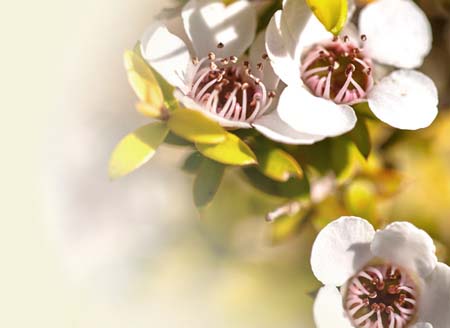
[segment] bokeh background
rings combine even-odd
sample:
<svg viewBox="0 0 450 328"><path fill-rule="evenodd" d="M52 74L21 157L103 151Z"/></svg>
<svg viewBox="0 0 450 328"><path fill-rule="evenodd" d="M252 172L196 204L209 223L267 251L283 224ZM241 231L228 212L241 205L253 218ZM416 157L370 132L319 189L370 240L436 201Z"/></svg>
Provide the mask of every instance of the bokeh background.
<svg viewBox="0 0 450 328"><path fill-rule="evenodd" d="M240 176L230 170L213 204L207 211L199 213L192 204L191 191L193 178L179 170L186 153L166 145L147 166L114 184L107 178L107 164L110 152L121 137L146 121L133 110L135 97L128 85L122 63L122 51L132 46L145 28L168 1L142 0L57 1L53 0L29 1L3 2L0 22L1 48L0 98L3 113L1 135L2 162L1 166L0 305L0 327L133 327L260 327L313 327L311 309L314 292L319 286L309 270L309 251L318 226L284 223L275 227L264 220L264 214L279 205L281 201L263 194L242 183ZM365 179L360 179L350 193L360 195L352 203L354 214L370 216L374 210L384 220L409 220L428 230L439 245L439 257L448 263L450 240L450 116L445 109L449 104L450 31L445 8L436 7L435 1L422 1L432 17L436 35L435 46L423 69L435 79L441 93L442 110L438 120L430 129L400 137L391 145L385 146L387 157L402 173L402 185L395 194L374 204L369 200L373 186ZM346 212L332 196L321 215L326 222ZM384 133L374 133L382 140Z"/></svg>

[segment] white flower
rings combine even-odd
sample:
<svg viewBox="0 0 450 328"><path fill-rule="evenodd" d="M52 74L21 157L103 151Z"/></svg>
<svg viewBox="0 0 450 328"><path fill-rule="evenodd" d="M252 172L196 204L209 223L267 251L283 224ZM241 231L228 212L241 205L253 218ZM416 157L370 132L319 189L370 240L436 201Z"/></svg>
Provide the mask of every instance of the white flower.
<svg viewBox="0 0 450 328"><path fill-rule="evenodd" d="M426 232L407 222L394 222L384 229L375 231L371 224L365 220L357 217L343 217L327 225L318 235L312 248L311 265L315 275L325 286L320 289L314 305L314 318L318 328L348 328L352 327L383 328L448 328L450 321L450 267L445 264L437 262L433 241Z"/></svg>
<svg viewBox="0 0 450 328"><path fill-rule="evenodd" d="M225 127L236 128L248 128L271 108L277 85L279 80L270 66L265 50L264 34L260 34L254 41L257 24L255 8L248 1L240 0L226 7L221 0L191 0L182 8L180 16L167 22L158 22L149 28L142 39L141 46L143 56L155 70L171 84L176 87L175 95L187 108L199 110ZM248 58L238 59L252 45Z"/></svg>
<svg viewBox="0 0 450 328"><path fill-rule="evenodd" d="M317 135L317 140L346 133L354 127L357 118L351 105L361 102L367 102L373 113L381 120L394 127L404 129L415 129L428 127L437 115L437 90L431 79L419 72L411 69L420 66L424 58L430 50L432 40L430 24L424 14L412 0L381 0L372 2L361 11L359 18L359 30L349 22L343 31L344 37L334 38L320 23L303 0L283 0L283 9L276 12L268 25L266 35L266 46L274 71L288 86L281 95L277 111L265 120L266 135L276 140L283 141L284 131L278 127L286 127L303 134ZM400 69L379 80L374 77L374 62L396 66ZM295 135L291 134L292 139L296 142ZM296 143L302 143L300 138Z"/></svg>

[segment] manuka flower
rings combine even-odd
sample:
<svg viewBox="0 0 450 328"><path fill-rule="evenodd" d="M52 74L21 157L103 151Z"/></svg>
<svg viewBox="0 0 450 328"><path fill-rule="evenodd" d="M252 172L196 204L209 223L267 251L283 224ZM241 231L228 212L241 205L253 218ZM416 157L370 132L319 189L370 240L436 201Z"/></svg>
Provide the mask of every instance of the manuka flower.
<svg viewBox="0 0 450 328"><path fill-rule="evenodd" d="M407 328L447 328L450 321L450 267L445 264L437 262L433 241L426 232L407 222L395 222L376 232L367 220L356 217L343 217L327 225L318 235L312 248L311 265L315 275L325 286L319 290L314 306L314 318L318 328Z"/></svg>
<svg viewBox="0 0 450 328"><path fill-rule="evenodd" d="M280 97L277 110L265 119L266 134L273 139L281 141L287 137L277 127L282 125L289 129L292 143L302 143L305 134L311 135L312 139L318 140L350 131L355 126L356 118L352 105L366 101L374 115L391 126L402 129L416 129L428 127L437 115L437 91L433 81L423 74L412 69L418 67L430 50L432 40L430 24L421 10L410 0L381 0L372 2L361 11L359 18L359 31L349 22L344 29L344 36L334 37L324 29L303 0L283 0L283 9L274 14L266 32L266 46L274 71L288 85ZM394 66L401 68L380 79L376 78L376 63ZM296 139L295 131L301 134L302 138Z"/></svg>
<svg viewBox="0 0 450 328"><path fill-rule="evenodd" d="M273 72L264 51L264 35L260 33L255 42L256 25L257 25L255 8L248 1L240 0L226 7L221 1L191 0L181 9L181 16L166 22L157 22L148 29L141 41L141 51L143 56L158 73L176 88L175 95L185 107L200 111L225 127L234 128L248 128L269 110L276 94L274 90L279 80ZM252 45L248 58L242 58L244 53Z"/></svg>

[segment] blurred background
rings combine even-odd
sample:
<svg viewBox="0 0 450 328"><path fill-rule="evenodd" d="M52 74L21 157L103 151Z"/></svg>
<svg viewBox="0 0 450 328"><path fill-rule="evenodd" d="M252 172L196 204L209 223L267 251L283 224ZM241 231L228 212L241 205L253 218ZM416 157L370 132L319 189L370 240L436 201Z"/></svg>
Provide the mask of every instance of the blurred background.
<svg viewBox="0 0 450 328"><path fill-rule="evenodd" d="M193 177L179 170L186 153L166 145L147 166L120 181L110 182L107 176L107 164L110 153L120 138L146 121L134 111L135 96L128 85L122 62L123 50L132 47L145 28L168 1L140 0L19 1L3 3L0 22L2 46L0 79L2 111L1 145L2 225L0 240L0 326L5 327L214 327L312 327L311 307L315 290L319 287L309 269L309 252L318 227L347 212L377 220L409 220L429 231L438 244L440 259L448 262L450 241L450 144L449 85L450 29L445 1L421 1L433 21L436 37L433 51L423 68L436 82L440 91L442 109L438 120L428 130L388 138L382 127L372 127L376 145L390 163L395 163L396 171L383 171L383 176L390 173L389 184L396 183L388 198L375 195L374 168L378 160L376 151L363 172L346 187L341 197L328 196L319 210L317 222L302 224L287 219L273 225L264 221L264 214L282 204L282 200L265 195L243 183L235 171L230 169L212 206L199 214L193 205L191 192Z"/></svg>

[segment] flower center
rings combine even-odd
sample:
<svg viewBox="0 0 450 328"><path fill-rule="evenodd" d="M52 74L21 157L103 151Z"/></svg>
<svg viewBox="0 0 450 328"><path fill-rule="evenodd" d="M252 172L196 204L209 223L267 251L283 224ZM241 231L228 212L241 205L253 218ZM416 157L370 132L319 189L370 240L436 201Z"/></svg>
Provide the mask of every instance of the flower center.
<svg viewBox="0 0 450 328"><path fill-rule="evenodd" d="M194 68L190 80L191 81L189 95L195 102L199 104L206 110L224 118L236 121L251 122L264 113L270 106L273 99L276 95L274 91L268 91L261 79L253 75L248 61L240 62L236 56L232 56L225 58L217 58L213 52L210 52L208 56L199 60L197 57L193 59ZM256 67L262 74L263 68L263 63L258 63ZM267 60L267 55L263 55L262 58ZM217 46L222 49L222 43Z"/></svg>
<svg viewBox="0 0 450 328"><path fill-rule="evenodd" d="M301 75L303 81L313 94L319 97L330 99L339 104L352 104L365 99L367 92L373 87L372 66L372 62L370 58L365 55L363 50L355 43L350 41L348 35L342 39L335 37L332 41L313 46L302 58ZM361 40L366 41L366 36L362 35Z"/></svg>
<svg viewBox="0 0 450 328"><path fill-rule="evenodd" d="M354 326L360 328L368 327L385 328L403 328L408 326L412 322L417 311L417 306L418 289L412 278L403 270L393 265L387 264L381 265L371 265L367 266L349 281L346 293L344 297L344 304L346 311Z"/></svg>

